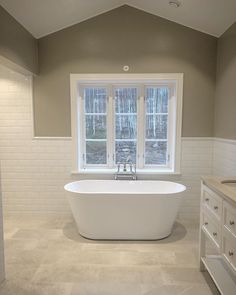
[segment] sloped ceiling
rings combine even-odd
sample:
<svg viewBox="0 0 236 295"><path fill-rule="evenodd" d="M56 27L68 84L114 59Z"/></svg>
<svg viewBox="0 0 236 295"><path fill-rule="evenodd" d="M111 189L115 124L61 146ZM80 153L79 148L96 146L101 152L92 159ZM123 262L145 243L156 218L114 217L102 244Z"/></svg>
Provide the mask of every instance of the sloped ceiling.
<svg viewBox="0 0 236 295"><path fill-rule="evenodd" d="M30 32L37 38L44 36L92 17L120 6L126 4L192 28L218 37L227 30L228 27L236 21L236 0L180 0L181 4L180 8L175 8L169 5L169 0L82 0L6 0L0 0L0 4L19 22Z"/></svg>

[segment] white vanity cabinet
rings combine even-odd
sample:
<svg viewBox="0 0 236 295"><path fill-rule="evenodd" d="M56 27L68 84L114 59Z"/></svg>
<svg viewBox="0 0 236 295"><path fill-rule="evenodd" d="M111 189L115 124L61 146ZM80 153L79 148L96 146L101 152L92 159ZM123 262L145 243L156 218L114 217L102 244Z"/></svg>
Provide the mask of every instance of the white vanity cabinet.
<svg viewBox="0 0 236 295"><path fill-rule="evenodd" d="M203 180L202 182L200 228L200 267L201 271L207 270L218 288L222 295L236 295L236 202L229 197L213 187L208 186L208 183ZM211 247L214 251L207 250L206 247L207 238L211 243ZM206 252L214 252L214 254L208 253ZM219 184L218 189L221 188Z"/></svg>

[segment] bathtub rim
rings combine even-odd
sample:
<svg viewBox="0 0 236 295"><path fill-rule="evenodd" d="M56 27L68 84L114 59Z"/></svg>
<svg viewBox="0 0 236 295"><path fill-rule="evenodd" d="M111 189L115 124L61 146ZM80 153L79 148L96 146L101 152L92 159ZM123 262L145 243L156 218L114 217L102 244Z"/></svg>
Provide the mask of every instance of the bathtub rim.
<svg viewBox="0 0 236 295"><path fill-rule="evenodd" d="M148 196L155 195L163 195L168 196L180 194L187 190L186 186L180 183L171 181L155 180L130 180L132 181L126 180L92 180L86 179L88 180L79 180L68 183L64 186L64 190L68 193L71 193L81 195L141 195L150 195ZM169 192L158 192L152 191L154 192L145 192L135 191L137 192L131 191L122 192L106 191L100 191L96 192L92 191L77 191L67 188L71 185L80 182L88 182L91 181L95 181L97 182L102 181L106 181L125 182L135 182L139 181L144 182L159 182L172 183L176 184L181 187L181 190L177 191Z"/></svg>

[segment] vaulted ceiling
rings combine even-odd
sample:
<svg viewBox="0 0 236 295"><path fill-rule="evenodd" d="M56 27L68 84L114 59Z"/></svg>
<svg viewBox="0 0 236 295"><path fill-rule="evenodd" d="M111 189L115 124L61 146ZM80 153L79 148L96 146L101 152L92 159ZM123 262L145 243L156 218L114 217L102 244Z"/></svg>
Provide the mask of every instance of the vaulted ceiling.
<svg viewBox="0 0 236 295"><path fill-rule="evenodd" d="M178 8L169 5L169 0L80 0L0 0L0 4L20 23L37 38L44 36L87 19L125 4L132 6L145 11L195 29L217 37L226 31L228 27L236 21L236 0L179 0L182 5Z"/></svg>

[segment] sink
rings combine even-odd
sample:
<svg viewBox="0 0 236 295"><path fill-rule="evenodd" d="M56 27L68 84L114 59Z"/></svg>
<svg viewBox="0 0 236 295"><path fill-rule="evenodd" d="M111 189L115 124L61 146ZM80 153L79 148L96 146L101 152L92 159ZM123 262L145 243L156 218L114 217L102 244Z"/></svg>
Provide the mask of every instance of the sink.
<svg viewBox="0 0 236 295"><path fill-rule="evenodd" d="M236 180L225 180L221 181L221 183L229 187L236 189Z"/></svg>

